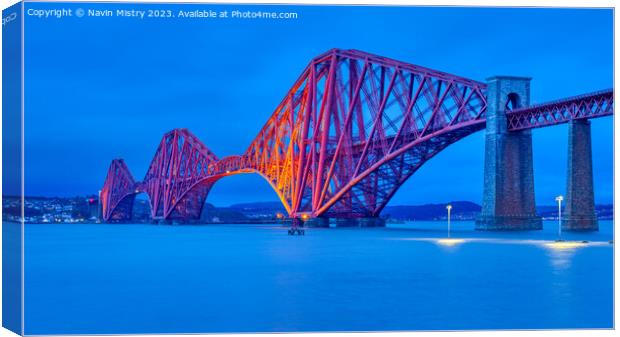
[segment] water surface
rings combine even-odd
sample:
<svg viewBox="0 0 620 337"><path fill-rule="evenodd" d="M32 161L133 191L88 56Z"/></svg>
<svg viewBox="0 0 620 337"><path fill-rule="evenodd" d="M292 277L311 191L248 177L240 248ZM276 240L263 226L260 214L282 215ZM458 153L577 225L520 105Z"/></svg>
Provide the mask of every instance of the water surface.
<svg viewBox="0 0 620 337"><path fill-rule="evenodd" d="M444 222L419 222L374 229L308 229L305 236L289 237L285 229L277 226L235 225L176 226L127 224L55 225L25 225L25 333L30 334L82 334L218 332L429 330L498 329L611 328L613 324L613 261L612 222L602 221L600 233L564 233L565 240L588 240L584 245L550 246L557 236L557 223L546 221L544 231L505 233L475 232L471 222L453 222L452 237L463 241L438 241L446 236Z"/></svg>

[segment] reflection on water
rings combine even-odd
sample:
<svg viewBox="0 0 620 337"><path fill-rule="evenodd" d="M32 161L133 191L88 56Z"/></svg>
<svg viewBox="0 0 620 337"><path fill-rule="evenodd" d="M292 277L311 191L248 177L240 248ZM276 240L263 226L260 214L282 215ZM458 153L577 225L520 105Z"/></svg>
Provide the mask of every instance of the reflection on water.
<svg viewBox="0 0 620 337"><path fill-rule="evenodd" d="M113 225L26 225L25 318L27 334L79 334L231 332L510 329L611 328L613 323L613 268L612 222L600 222L601 231L592 233L564 233L565 242L553 242L557 235L553 225L548 230L510 233L473 231L473 223L453 222L451 239L446 237L445 226L438 222L416 223L385 228L347 229L306 229L306 236L288 236L285 228L276 226L223 225L193 226Z"/></svg>
<svg viewBox="0 0 620 337"><path fill-rule="evenodd" d="M435 241L438 243L438 244L451 247L465 242L467 240L463 239L455 239L450 238L446 239L439 239Z"/></svg>
<svg viewBox="0 0 620 337"><path fill-rule="evenodd" d="M552 249L554 251L572 251L578 248L580 248L586 246L587 242L577 242L558 241L554 242L546 243L545 246Z"/></svg>
<svg viewBox="0 0 620 337"><path fill-rule="evenodd" d="M548 253L550 260L552 266L558 271L564 270L570 267L572 260L575 255L577 249L587 247L587 243L572 241L559 241L546 243L543 245L548 249ZM598 244L599 243L594 243L590 245Z"/></svg>
<svg viewBox="0 0 620 337"><path fill-rule="evenodd" d="M570 266L571 261L577 249L589 247L596 247L611 246L611 242L599 241L589 242L591 241L555 241L527 239L474 238L461 239L457 238L422 238L406 237L404 238L389 238L389 240L417 241L426 242L432 242L445 247L451 248L467 242L471 242L480 244L503 245L529 245L544 248L548 253L549 260L555 269L564 269Z"/></svg>

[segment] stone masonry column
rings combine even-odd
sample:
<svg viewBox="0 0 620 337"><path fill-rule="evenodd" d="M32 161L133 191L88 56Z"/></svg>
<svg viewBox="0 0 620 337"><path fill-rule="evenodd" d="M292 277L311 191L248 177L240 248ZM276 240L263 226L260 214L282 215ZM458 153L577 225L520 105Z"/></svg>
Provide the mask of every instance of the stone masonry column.
<svg viewBox="0 0 620 337"><path fill-rule="evenodd" d="M484 182L482 206L481 213L476 220L476 230L529 230L542 229L542 220L536 213L534 193L534 184L532 150L532 136L530 130L509 132L507 128L506 109L513 109L529 105L530 93L530 78L520 77L497 76L488 79L487 96L485 150Z"/></svg>
<svg viewBox="0 0 620 337"><path fill-rule="evenodd" d="M598 223L595 211L593 181L591 137L591 128L589 120L574 120L569 123L568 163L567 168L567 190L566 197L565 216L562 223L562 229L572 231L583 231L598 230Z"/></svg>

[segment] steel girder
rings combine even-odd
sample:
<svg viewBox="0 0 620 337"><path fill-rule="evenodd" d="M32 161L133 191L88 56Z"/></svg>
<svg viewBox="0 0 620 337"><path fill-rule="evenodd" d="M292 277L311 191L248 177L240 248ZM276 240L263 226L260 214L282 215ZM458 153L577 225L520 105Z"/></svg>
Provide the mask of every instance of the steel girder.
<svg viewBox="0 0 620 337"><path fill-rule="evenodd" d="M560 100L535 105L515 110L507 113L508 130L514 131L541 127L560 124L579 119L588 119L605 116L613 115L613 104L614 96L613 89L606 90L567 98Z"/></svg>

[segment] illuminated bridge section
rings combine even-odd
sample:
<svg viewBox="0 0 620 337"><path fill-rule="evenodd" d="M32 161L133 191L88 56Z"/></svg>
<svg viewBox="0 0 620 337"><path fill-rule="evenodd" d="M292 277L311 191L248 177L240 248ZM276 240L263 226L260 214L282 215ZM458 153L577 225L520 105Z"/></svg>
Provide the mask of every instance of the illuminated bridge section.
<svg viewBox="0 0 620 337"><path fill-rule="evenodd" d="M142 182L135 182L122 160L112 161L102 192L103 216L105 221L130 219L134 195L143 191L148 195L153 219L178 220L198 219L209 191L217 180L228 175L244 173L257 173L268 181L291 217L300 216L346 218L376 217L403 183L427 161L451 144L486 127L485 113L487 109L486 84L443 72L355 50L333 49L311 60L243 154L220 159L187 129L175 129L164 135ZM515 131L564 123L568 121L609 115L613 113L613 91L600 92L510 111L506 114L509 131Z"/></svg>
<svg viewBox="0 0 620 337"><path fill-rule="evenodd" d="M335 49L313 59L294 84L244 154L249 166L263 175L274 187L292 217L304 212L316 216L360 217L377 215L402 183L427 160L451 143L484 128L485 84L442 72L354 50L339 50Z"/></svg>

